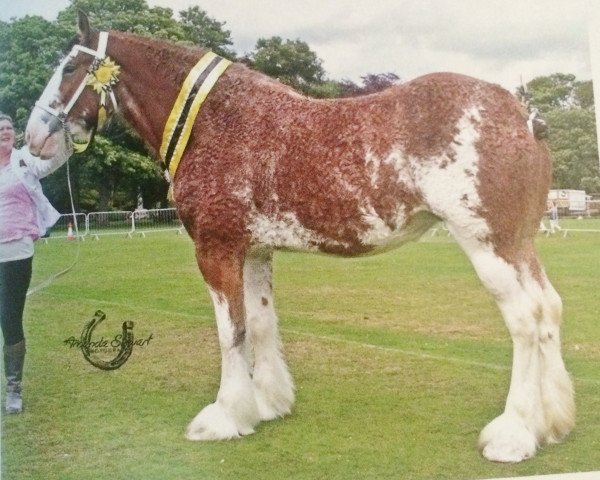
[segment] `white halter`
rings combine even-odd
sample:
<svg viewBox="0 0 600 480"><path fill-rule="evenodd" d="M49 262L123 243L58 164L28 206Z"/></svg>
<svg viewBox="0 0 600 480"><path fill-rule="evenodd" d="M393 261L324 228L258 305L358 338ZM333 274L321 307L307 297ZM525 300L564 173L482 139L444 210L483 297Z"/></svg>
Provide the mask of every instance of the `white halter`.
<svg viewBox="0 0 600 480"><path fill-rule="evenodd" d="M65 107L61 110L56 109L48 105L43 104L39 101L35 103L35 106L55 117L59 119L70 141L74 146L76 151L83 152L90 142L78 145L84 145L82 149L77 150L77 144L73 141L66 122L66 117L79 98L86 86L90 84L89 80L108 57L106 57L106 50L108 39L108 32L100 32L97 51L81 45L75 45L70 52L69 57L74 57L80 52L86 53L94 57L94 62L92 66ZM103 84L106 92L102 92L99 105L103 108L105 99L104 94L108 93L113 105L115 112L118 108L117 102L112 87L112 83Z"/></svg>

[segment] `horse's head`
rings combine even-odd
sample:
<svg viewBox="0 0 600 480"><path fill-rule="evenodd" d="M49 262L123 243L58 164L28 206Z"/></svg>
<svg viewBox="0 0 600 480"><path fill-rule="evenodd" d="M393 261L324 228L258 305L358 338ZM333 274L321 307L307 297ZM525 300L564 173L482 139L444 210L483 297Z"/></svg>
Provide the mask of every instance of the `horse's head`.
<svg viewBox="0 0 600 480"><path fill-rule="evenodd" d="M107 32L99 32L91 28L86 15L80 12L78 20L78 36L75 45L55 71L36 105L29 119L26 131L26 140L32 154L44 158L54 157L61 149L72 148L76 151L83 151L91 141L96 130L102 126L110 115L116 110L116 101L112 87L118 82L119 68L106 54Z"/></svg>

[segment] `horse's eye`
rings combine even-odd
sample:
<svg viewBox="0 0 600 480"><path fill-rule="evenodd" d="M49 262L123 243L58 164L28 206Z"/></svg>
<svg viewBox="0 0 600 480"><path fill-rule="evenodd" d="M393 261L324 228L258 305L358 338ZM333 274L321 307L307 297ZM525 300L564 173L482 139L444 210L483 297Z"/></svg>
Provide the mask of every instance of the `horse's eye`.
<svg viewBox="0 0 600 480"><path fill-rule="evenodd" d="M67 64L63 69L63 73L64 75L68 75L74 73L76 69L74 65L72 64Z"/></svg>

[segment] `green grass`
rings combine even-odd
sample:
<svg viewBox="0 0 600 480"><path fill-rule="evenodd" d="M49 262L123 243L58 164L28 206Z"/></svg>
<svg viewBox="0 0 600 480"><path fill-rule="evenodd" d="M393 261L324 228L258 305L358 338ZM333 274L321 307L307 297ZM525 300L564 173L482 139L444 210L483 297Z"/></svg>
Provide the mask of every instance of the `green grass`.
<svg viewBox="0 0 600 480"><path fill-rule="evenodd" d="M600 469L600 332L598 325L600 270L600 235L575 233L566 238L540 236L537 243L548 273L564 299L565 313L563 336L565 358L577 389L578 425L565 443L543 448L536 457L519 465L498 465L483 460L475 446L480 429L503 409L510 372L511 342L494 303L480 285L469 263L454 242L441 234L384 255L356 260L293 253L275 254L275 292L286 356L297 385L297 399L292 416L259 425L255 434L236 441L205 443L188 442L183 435L186 424L204 405L213 401L218 388L220 357L211 303L195 264L191 241L185 236L159 232L144 239L111 237L79 243L79 259L72 270L29 298L25 316L29 348L25 376L25 414L2 418L2 475L8 479L285 479L381 479L471 479ZM154 336L148 347L137 348L124 367L108 373L86 363L81 352L62 343L70 336L77 336L98 308L106 312L105 337L117 335L122 321L133 320L136 338ZM37 244L33 285L71 264L78 248L75 242L53 240Z"/></svg>
<svg viewBox="0 0 600 480"><path fill-rule="evenodd" d="M559 224L563 229L568 230L572 229L575 230L595 230L595 233L591 232L591 234L596 235L600 232L600 218L596 217L592 218L583 218L579 219L571 217L569 218L562 218L559 220ZM546 218L544 221L546 227L549 227L549 222Z"/></svg>

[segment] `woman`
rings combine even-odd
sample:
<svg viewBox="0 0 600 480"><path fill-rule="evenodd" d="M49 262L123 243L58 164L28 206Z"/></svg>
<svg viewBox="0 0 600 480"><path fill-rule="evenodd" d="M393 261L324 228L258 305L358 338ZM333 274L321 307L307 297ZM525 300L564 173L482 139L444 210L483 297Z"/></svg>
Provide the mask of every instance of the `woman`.
<svg viewBox="0 0 600 480"><path fill-rule="evenodd" d="M15 137L14 126L11 117L0 113L0 313L1 327L4 339L4 361L7 384L6 409L7 413L18 413L22 411L21 385L23 368L26 349L23 327L23 313L26 295L31 279L34 241L44 234L58 219L60 215L52 206L44 195L39 179L51 173L66 161L67 155L61 154L50 160L43 160L33 157L25 146L21 150L14 149Z"/></svg>

